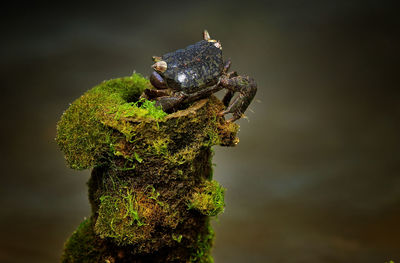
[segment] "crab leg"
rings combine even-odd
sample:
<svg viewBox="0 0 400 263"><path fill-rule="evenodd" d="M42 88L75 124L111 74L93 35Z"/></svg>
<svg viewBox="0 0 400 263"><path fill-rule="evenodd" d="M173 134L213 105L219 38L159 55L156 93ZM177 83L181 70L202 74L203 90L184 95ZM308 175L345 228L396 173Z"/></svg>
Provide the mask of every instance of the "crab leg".
<svg viewBox="0 0 400 263"><path fill-rule="evenodd" d="M146 98L151 100L155 98L166 96L170 95L169 94L166 90L150 89L145 89L144 92L144 94L148 97Z"/></svg>
<svg viewBox="0 0 400 263"><path fill-rule="evenodd" d="M190 103L200 99L208 97L212 94L224 88L224 87L218 84L212 86L208 87L207 87L200 91L192 93L185 98L183 102L186 103Z"/></svg>
<svg viewBox="0 0 400 263"><path fill-rule="evenodd" d="M231 61L229 58L225 63L223 70L223 73L227 73L227 72L229 69L231 65Z"/></svg>
<svg viewBox="0 0 400 263"><path fill-rule="evenodd" d="M228 106L231 100L234 95L234 91L232 90L228 90L224 96L222 100L223 103L225 107L229 107Z"/></svg>
<svg viewBox="0 0 400 263"><path fill-rule="evenodd" d="M185 95L179 93L172 96L165 96L157 98L156 99L156 106L161 106L163 110L163 111L168 112L176 107L185 99Z"/></svg>
<svg viewBox="0 0 400 263"><path fill-rule="evenodd" d="M235 90L229 90L228 88L228 90L224 96L222 100L223 103L225 107L229 107L228 106L231 100L234 95ZM225 73L228 71L231 64L231 60L229 58L225 63L225 65L223 71ZM236 71L232 72L231 71L228 75L227 73L228 78L237 77L238 75Z"/></svg>
<svg viewBox="0 0 400 263"><path fill-rule="evenodd" d="M248 77L236 76L231 78L227 77L221 78L220 85L225 88L229 90L226 96L229 96L223 99L224 104L225 103L232 98L233 92L239 92L239 95L229 107L224 111L220 113L221 116L229 113L233 113L233 117L227 121L232 122L242 117L243 114L251 102L255 95L257 91L257 86L253 78Z"/></svg>

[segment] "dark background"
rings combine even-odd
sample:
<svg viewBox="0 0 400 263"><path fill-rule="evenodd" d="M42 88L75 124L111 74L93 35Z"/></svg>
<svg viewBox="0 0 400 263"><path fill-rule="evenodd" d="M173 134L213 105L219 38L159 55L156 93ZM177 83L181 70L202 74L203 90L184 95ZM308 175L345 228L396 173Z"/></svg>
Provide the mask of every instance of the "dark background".
<svg viewBox="0 0 400 263"><path fill-rule="evenodd" d="M241 120L240 144L235 148L215 147L215 179L227 188L225 213L215 221L216 241L213 252L216 262L384 262L390 259L400 263L400 194L399 55L399 15L393 1L273 1L258 2L247 0L218 2L198 1L149 1L142 3L116 1L62 5L50 5L17 2L8 7L2 7L0 52L1 104L0 262L57 262L66 239L90 211L86 194L89 171L78 172L67 168L62 155L54 141L56 124L64 110L85 91L104 80L129 75L135 70L147 76L151 73L151 56L182 48L201 39L202 29L208 29L212 37L221 40L225 57L232 58L232 69L253 76L257 81L259 90L246 119Z"/></svg>

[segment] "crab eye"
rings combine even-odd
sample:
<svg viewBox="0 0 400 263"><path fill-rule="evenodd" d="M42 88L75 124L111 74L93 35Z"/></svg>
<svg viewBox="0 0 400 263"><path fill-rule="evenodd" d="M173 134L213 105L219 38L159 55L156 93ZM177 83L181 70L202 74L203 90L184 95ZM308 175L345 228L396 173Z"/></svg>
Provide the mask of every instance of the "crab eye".
<svg viewBox="0 0 400 263"><path fill-rule="evenodd" d="M162 61L158 61L152 65L152 68L158 72L162 73L166 71L167 69L167 64L166 62L161 60Z"/></svg>
<svg viewBox="0 0 400 263"><path fill-rule="evenodd" d="M220 42L218 41L217 40L214 44L214 46L222 50L222 46Z"/></svg>

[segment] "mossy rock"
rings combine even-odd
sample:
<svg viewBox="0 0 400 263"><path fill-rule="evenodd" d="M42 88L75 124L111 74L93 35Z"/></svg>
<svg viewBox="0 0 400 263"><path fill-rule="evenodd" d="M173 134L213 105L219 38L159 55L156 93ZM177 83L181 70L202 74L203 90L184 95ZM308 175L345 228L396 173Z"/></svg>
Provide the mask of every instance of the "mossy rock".
<svg viewBox="0 0 400 263"><path fill-rule="evenodd" d="M90 221L82 224L66 244L64 255L65 262L76 262L85 249L102 255L100 259L112 262L212 262L210 251L212 244L213 233L209 223L209 217L218 215L224 208L224 189L216 181L212 180L212 145L235 146L238 142L237 135L238 127L217 114L225 108L215 96L197 101L190 105L183 105L182 109L168 115L149 101L138 99L145 88L151 88L149 81L137 74L128 77L106 81L90 90L70 105L61 118L57 128L57 142L64 153L69 167L76 169L93 168L89 182L89 197L92 207L92 215ZM84 234L87 230L86 237L93 241L86 240ZM81 262L102 262L93 260ZM88 245L78 245L85 241ZM115 255L114 251L121 251Z"/></svg>
<svg viewBox="0 0 400 263"><path fill-rule="evenodd" d="M112 145L118 140L120 135L116 134L113 129L104 125L105 118L109 117L113 119L112 111L117 112L119 108L125 108L133 102L137 100L144 89L149 87L149 81L137 74L135 74L130 77L123 78L106 81L88 91L70 105L70 106L63 114L57 126L57 135L56 140L61 149L64 153L69 166L74 169L84 169L100 165L108 156L113 154Z"/></svg>
<svg viewBox="0 0 400 263"><path fill-rule="evenodd" d="M217 113L223 109L223 105L215 97L197 102L187 109L168 115L156 108L152 102L144 101L138 104L138 100L144 89L152 87L149 81L138 74L131 75L133 76L106 81L88 91L74 102L70 106L63 114L57 126L57 135L56 140L64 154L68 165L74 169L85 169L106 164L116 156L121 156L126 160L131 162L132 166L147 156L155 154L162 155L167 159L177 162L182 162L191 157L191 150L187 149L191 141L199 140L196 149L204 145L209 146L218 144L232 146L238 143L236 135L238 128L237 124L224 122L223 117L217 117Z"/></svg>
<svg viewBox="0 0 400 263"><path fill-rule="evenodd" d="M181 241L181 236L175 236L177 246L172 248L168 247L161 249L155 253L148 253L136 254L132 252L130 246L119 246L113 243L98 237L94 231L94 225L93 218L88 218L81 223L78 228L65 243L64 251L61 258L61 263L144 263L183 262L212 263L213 259L210 254L213 243L214 233L209 222L205 222L205 227L197 235L195 241L190 247L180 246Z"/></svg>

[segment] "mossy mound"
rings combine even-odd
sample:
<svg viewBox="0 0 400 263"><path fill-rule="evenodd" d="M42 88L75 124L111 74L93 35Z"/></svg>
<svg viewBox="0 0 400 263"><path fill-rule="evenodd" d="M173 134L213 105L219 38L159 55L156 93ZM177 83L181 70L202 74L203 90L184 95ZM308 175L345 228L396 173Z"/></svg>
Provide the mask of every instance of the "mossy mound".
<svg viewBox="0 0 400 263"><path fill-rule="evenodd" d="M154 106L154 102L144 100L138 101L144 89L151 88L150 82L139 74L133 74L133 76L106 81L88 91L74 102L70 106L63 114L57 126L57 135L56 140L64 154L68 164L71 168L80 170L90 168L104 164L115 156L123 156L126 160L140 162L146 154L154 154L163 155L177 162L182 162L186 157L186 151L176 152L173 156L167 153L183 147L173 142L185 135L187 139L194 140L190 132L190 128L199 128L206 133L207 137L202 138L202 143L209 146L218 144L232 146L238 143L236 136L238 126L233 123L223 123L221 117L217 121L216 113L223 108L221 102L213 108L203 108L205 102L198 104L191 108L168 115ZM213 118L213 125L206 126L210 121L205 122L194 115L198 109L210 111L208 118ZM170 128L177 129L167 132L169 136L165 136L165 130ZM135 145L136 151L125 148ZM213 104L217 100L213 98ZM192 119L187 122L188 118Z"/></svg>
<svg viewBox="0 0 400 263"><path fill-rule="evenodd" d="M87 263L91 262L96 263L109 263L124 262L129 263L174 262L187 262L212 263L213 259L210 254L211 248L213 244L214 233L208 221L204 223L206 226L202 232L197 233L196 243L189 247L178 246L174 248L167 247L159 250L157 253L149 253L137 254L132 252L129 246L119 246L107 240L99 238L93 230L94 226L93 218L89 218L84 220L77 229L65 243L64 251L61 258L61 263ZM175 236L177 244L181 243L182 236Z"/></svg>
<svg viewBox="0 0 400 263"><path fill-rule="evenodd" d="M61 149L64 153L69 166L74 169L86 169L100 164L102 160L113 154L112 149L113 143L118 139L119 135L114 133L112 129L102 124L109 118L115 117L108 113L118 113L129 107L136 110L132 102L137 101L144 89L150 87L149 82L138 74L135 74L130 77L123 78L106 81L88 91L73 103L70 106L63 114L57 126L57 135L56 140ZM138 115L148 115L142 110L137 110Z"/></svg>
<svg viewBox="0 0 400 263"><path fill-rule="evenodd" d="M90 90L72 104L63 115L57 127L57 141L70 167L76 169L93 168L89 183L89 197L92 207L91 219L79 227L67 243L63 258L65 262L100 262L99 258L113 262L211 262L210 251L212 244L213 233L209 223L209 217L218 215L224 208L224 189L212 177L211 157L213 145L235 146L238 141L236 134L239 128L236 124L227 122L217 114L225 108L215 96L195 102L184 109L168 115L154 106L154 102L138 99L143 90L150 87L148 80L137 74L129 77L106 81ZM81 255L83 250L89 250L96 255L93 260L79 261L77 255ZM80 241L89 244L79 245Z"/></svg>

